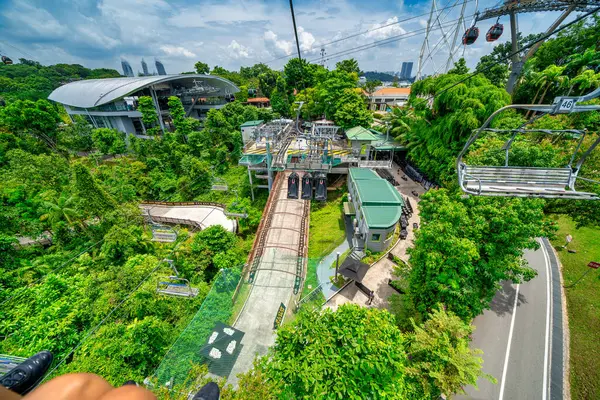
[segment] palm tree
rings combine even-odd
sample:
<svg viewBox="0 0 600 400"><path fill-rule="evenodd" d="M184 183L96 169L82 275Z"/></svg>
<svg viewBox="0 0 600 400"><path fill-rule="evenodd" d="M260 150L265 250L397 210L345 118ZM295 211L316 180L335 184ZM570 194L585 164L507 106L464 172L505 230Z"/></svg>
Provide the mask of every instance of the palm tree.
<svg viewBox="0 0 600 400"><path fill-rule="evenodd" d="M532 79L534 79L533 83L538 89L532 103L542 104L542 103L547 92L551 86L557 83L562 86L569 79L562 74L565 68L554 65L551 65L539 73L532 73ZM543 87L544 89L538 101L538 96ZM526 118L529 118L531 111L527 111Z"/></svg>
<svg viewBox="0 0 600 400"><path fill-rule="evenodd" d="M545 96L549 88L553 85L557 83L561 86L563 86L565 81L569 78L561 74L565 71L565 67L560 67L555 65L551 65L545 69L539 79L541 84L545 85L545 89L540 98L538 104L542 104Z"/></svg>
<svg viewBox="0 0 600 400"><path fill-rule="evenodd" d="M579 95L582 95L591 88L596 88L600 86L600 73L594 73L594 71L590 69L587 69L575 77L572 81L571 89L578 85L580 91Z"/></svg>
<svg viewBox="0 0 600 400"><path fill-rule="evenodd" d="M40 218L41 221L48 221L52 227L53 226L62 221L66 221L68 225L72 226L76 223L80 223L78 220L79 214L75 207L77 199L74 195L69 195L63 192L58 196L52 196L53 193L47 192L40 196L44 199L42 203L42 208L46 211Z"/></svg>
<svg viewBox="0 0 600 400"><path fill-rule="evenodd" d="M397 138L407 134L411 130L411 126L415 121L416 117L411 109L404 107L393 107L391 112L386 115L385 120L391 125L390 129L390 133L392 137Z"/></svg>

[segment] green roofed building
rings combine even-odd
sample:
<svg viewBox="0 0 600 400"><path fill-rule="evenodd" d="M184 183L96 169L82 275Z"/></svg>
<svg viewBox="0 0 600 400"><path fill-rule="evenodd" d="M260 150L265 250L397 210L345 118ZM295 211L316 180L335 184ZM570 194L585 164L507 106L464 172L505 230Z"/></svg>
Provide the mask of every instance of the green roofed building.
<svg viewBox="0 0 600 400"><path fill-rule="evenodd" d="M360 247L363 243L369 249L376 252L385 250L391 244L396 227L401 215L404 203L402 197L395 187L372 170L364 168L349 168L348 180L349 204L344 209L355 213L355 237Z"/></svg>

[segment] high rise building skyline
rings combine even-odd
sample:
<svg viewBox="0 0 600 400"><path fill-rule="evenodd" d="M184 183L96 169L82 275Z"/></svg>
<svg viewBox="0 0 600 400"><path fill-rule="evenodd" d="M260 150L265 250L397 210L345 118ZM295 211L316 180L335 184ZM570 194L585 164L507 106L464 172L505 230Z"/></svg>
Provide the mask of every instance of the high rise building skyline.
<svg viewBox="0 0 600 400"><path fill-rule="evenodd" d="M400 74L399 78L408 80L411 79L412 75L412 70L414 63L412 62L403 62L402 65Z"/></svg>
<svg viewBox="0 0 600 400"><path fill-rule="evenodd" d="M162 62L158 60L155 59L155 65L158 75L167 75L165 68Z"/></svg>
<svg viewBox="0 0 600 400"><path fill-rule="evenodd" d="M129 77L133 77L134 75L133 69L132 68L130 64L127 60L121 60L121 64L123 71L123 75Z"/></svg>
<svg viewBox="0 0 600 400"><path fill-rule="evenodd" d="M147 64L143 58L142 57L141 63L143 75L146 76L150 75L149 73Z"/></svg>

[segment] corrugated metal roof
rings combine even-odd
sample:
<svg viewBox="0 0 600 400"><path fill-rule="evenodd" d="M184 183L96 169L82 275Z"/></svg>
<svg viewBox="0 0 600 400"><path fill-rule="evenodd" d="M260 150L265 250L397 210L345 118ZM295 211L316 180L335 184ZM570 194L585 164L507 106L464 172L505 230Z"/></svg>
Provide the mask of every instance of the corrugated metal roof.
<svg viewBox="0 0 600 400"><path fill-rule="evenodd" d="M353 180L364 179L381 179L373 170L366 168L351 168L350 167L349 172L350 175Z"/></svg>
<svg viewBox="0 0 600 400"><path fill-rule="evenodd" d="M378 229L386 229L394 225L400 218L404 201L399 192L386 180L382 178L373 171L369 169L361 168L349 168L350 177L354 183L359 200L360 207L359 210L364 216L367 224L369 228Z"/></svg>
<svg viewBox="0 0 600 400"><path fill-rule="evenodd" d="M391 227L397 223L401 216L402 210L400 206L364 206L362 209L368 227L372 229L386 229Z"/></svg>
<svg viewBox="0 0 600 400"><path fill-rule="evenodd" d="M397 190L387 181L381 178L379 179L359 179L354 181L360 201L361 205L396 205L401 206L403 205L403 201Z"/></svg>
<svg viewBox="0 0 600 400"><path fill-rule="evenodd" d="M360 126L357 126L346 131L346 136L347 136L349 140L369 141L373 141L378 139L368 130Z"/></svg>
<svg viewBox="0 0 600 400"><path fill-rule="evenodd" d="M261 120L254 120L252 121L247 121L242 124L241 123L241 127L256 126L261 124L265 121Z"/></svg>
<svg viewBox="0 0 600 400"><path fill-rule="evenodd" d="M227 92L232 93L238 92L239 88L229 81L221 77L209 75L191 74L180 74L178 75L161 75L155 76L133 77L98 79L84 80L72 82L55 89L48 98L53 101L71 106L83 108L91 108L106 104L152 85L176 80L201 79L209 82L209 84L220 89L223 95Z"/></svg>

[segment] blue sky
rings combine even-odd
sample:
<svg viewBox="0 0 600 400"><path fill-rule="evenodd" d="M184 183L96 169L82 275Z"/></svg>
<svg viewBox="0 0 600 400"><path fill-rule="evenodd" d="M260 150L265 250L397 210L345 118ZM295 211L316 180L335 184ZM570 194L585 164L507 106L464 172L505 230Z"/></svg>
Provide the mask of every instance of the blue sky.
<svg viewBox="0 0 600 400"><path fill-rule="evenodd" d="M120 58L128 59L135 71L139 70L142 57L152 66L155 56L164 63L169 74L193 70L193 64L198 60L232 69L267 61L272 68L280 69L289 56L295 55L295 45L288 0L21 0L0 0L0 50L13 58L33 58L44 64L77 63L90 67L104 67L120 69ZM401 1L375 0L294 0L294 6L303 56L310 60L317 60L322 46L329 55L359 46L424 29L426 19L432 2L419 0ZM404 60L417 62L424 36L419 32L412 37L352 54L363 70L398 71ZM525 34L545 30L558 13L520 15L519 28ZM481 37L476 44L467 48L464 55L472 68L480 56L490 52L494 44L485 42L484 35L493 21L479 22ZM412 17L416 18L332 44L327 42ZM441 50L424 69L429 74L448 57ZM498 1L480 0L479 10L496 5ZM504 18L505 33L499 42L508 39L508 18ZM457 18L459 7L450 9L449 20ZM475 0L467 5L466 15L473 15ZM443 35L436 30L432 39L433 46ZM326 61L330 67L342 58L332 58ZM456 2L439 0L440 8Z"/></svg>

